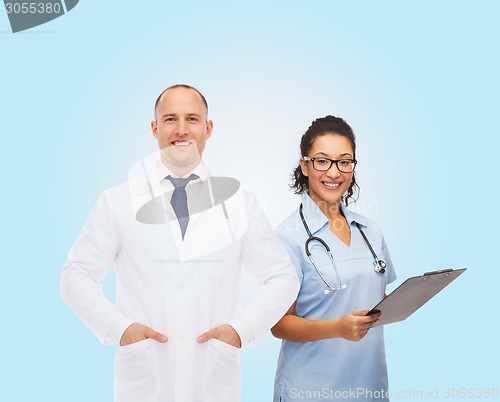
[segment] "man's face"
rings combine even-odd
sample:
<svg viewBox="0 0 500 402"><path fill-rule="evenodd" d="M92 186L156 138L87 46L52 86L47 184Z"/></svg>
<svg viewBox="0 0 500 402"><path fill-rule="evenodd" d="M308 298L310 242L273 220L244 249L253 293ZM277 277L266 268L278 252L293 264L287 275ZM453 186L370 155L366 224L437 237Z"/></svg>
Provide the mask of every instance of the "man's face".
<svg viewBox="0 0 500 402"><path fill-rule="evenodd" d="M159 102L156 111L156 121L151 122L152 135L157 139L164 163L171 168L192 169L200 163L202 154L205 148L206 140L211 136L213 125L212 121L207 121L207 110L199 94L194 90L180 87L171 89L164 93Z"/></svg>

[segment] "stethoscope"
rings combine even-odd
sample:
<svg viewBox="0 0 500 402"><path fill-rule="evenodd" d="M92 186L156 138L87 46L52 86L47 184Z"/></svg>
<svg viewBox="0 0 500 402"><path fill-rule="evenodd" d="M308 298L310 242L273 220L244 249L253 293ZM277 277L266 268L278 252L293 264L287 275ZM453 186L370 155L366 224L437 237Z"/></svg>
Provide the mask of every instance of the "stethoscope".
<svg viewBox="0 0 500 402"><path fill-rule="evenodd" d="M347 284L342 284L339 272L331 251L329 247L325 241L319 237L312 235L306 221L302 211L303 207L302 202L299 208L300 217L308 235L308 238L305 243L305 251L312 264L322 280L328 288L323 291L325 295L333 292L342 290L347 288ZM323 246L329 256L337 278L338 287L332 287L324 277L316 265L310 251L309 247L310 241L317 241ZM373 267L376 272L381 275L385 273L387 265L385 261L381 259L379 259L372 247L368 239L358 223L355 224L371 252L374 259L373 263Z"/></svg>

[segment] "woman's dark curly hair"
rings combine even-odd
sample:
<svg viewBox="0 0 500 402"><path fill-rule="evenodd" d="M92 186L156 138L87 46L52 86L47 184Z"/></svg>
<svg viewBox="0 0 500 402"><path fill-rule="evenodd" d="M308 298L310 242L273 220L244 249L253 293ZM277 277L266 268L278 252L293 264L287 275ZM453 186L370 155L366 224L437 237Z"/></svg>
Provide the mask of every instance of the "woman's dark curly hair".
<svg viewBox="0 0 500 402"><path fill-rule="evenodd" d="M329 115L328 116L316 119L312 123L301 139L300 148L301 156L307 156L312 147L314 140L318 137L328 134L333 134L342 136L347 138L350 142L354 153L353 158L356 159L356 152L355 135L351 127L341 118ZM300 164L294 169L291 187L295 194L302 194L309 190L309 184L308 177L303 174ZM359 194L359 187L356 182L355 174L354 174L350 185L346 194L342 198L344 202L348 205L350 199L355 202L357 198L353 196L355 191Z"/></svg>

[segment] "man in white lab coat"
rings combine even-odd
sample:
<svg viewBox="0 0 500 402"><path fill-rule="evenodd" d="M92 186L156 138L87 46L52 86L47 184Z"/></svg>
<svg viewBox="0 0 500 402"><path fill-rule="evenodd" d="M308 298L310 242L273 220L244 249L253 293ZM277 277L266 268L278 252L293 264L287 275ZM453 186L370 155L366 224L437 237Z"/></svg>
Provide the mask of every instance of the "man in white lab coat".
<svg viewBox="0 0 500 402"><path fill-rule="evenodd" d="M271 229L254 196L238 187L234 179L217 180L211 176L201 158L207 141L212 134L213 122L208 119L208 106L202 94L194 88L186 85L177 85L167 89L159 96L155 105L155 119L151 123L152 132L159 144L160 156L155 164L142 176L123 185L109 189L101 195L71 250L61 275L61 290L64 300L104 344L119 344L115 361L115 402L238 402L240 398L239 351L242 345L254 342L278 321L296 298L299 285L287 253ZM240 283L242 264L258 283L256 295L247 306L239 307ZM180 215L174 204L175 180L190 177L184 188L188 211L187 220ZM102 291L101 282L113 264L115 268L116 286L116 304L112 303Z"/></svg>

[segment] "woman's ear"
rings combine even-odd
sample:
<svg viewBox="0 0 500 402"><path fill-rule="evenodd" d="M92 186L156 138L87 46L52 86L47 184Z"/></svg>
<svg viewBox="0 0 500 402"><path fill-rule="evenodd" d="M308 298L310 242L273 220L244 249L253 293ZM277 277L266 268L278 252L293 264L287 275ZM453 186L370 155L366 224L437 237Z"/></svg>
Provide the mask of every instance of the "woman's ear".
<svg viewBox="0 0 500 402"><path fill-rule="evenodd" d="M308 177L308 165L306 161L304 161L301 157L300 162L300 164L301 170L304 176Z"/></svg>

